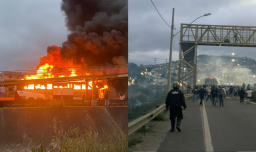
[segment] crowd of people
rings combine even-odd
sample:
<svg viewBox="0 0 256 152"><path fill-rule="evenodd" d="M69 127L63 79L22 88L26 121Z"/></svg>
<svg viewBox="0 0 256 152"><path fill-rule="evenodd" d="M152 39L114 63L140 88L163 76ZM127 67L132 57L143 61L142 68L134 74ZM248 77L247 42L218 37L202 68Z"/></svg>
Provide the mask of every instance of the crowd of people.
<svg viewBox="0 0 256 152"><path fill-rule="evenodd" d="M234 96L239 98L240 96L240 103L244 103L244 100L245 96L248 100L247 99L247 104L249 104L252 96L252 92L254 92L250 89L249 84L246 89L244 84L241 86L237 86L219 85L199 85L195 87L192 91L193 95L193 101L194 103L198 95L200 98L200 103L199 105L203 106L203 100L206 101L209 99L212 101L212 105L214 106L218 105L217 104L219 100L219 106L224 106L224 98L227 96L235 95Z"/></svg>
<svg viewBox="0 0 256 152"><path fill-rule="evenodd" d="M203 105L203 100L207 101L209 98L212 102L212 105L215 106L219 100L219 106L224 106L224 99L228 96L234 95L236 98L240 97L240 103L244 103L244 98L246 97L248 98L247 103L250 103L250 100L252 96L252 89L251 91L249 84L246 89L244 83L242 86L238 86L216 85L203 85L197 86L192 90L193 96L193 101L194 103L198 95L200 98L200 105ZM180 133L181 131L181 127L180 127L182 119L183 119L183 112L181 112L187 108L187 107L184 94L180 89L179 91L179 82L175 82L173 85L173 89L168 92L165 103L166 107L165 112L170 111L171 128L170 132L174 132L175 127ZM177 118L177 123L176 121Z"/></svg>

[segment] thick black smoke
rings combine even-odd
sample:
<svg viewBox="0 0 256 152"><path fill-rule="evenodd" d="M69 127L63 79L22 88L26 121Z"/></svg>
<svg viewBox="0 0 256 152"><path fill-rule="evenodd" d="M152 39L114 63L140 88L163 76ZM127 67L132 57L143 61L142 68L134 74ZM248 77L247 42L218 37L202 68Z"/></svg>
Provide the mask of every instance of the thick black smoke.
<svg viewBox="0 0 256 152"><path fill-rule="evenodd" d="M97 65L120 64L127 64L128 54L128 7L127 0L62 0L61 7L62 11L65 13L66 19L66 26L71 32L68 36L67 40L62 44L61 53L64 58L69 59L73 59L74 62L79 63L82 61L89 65Z"/></svg>

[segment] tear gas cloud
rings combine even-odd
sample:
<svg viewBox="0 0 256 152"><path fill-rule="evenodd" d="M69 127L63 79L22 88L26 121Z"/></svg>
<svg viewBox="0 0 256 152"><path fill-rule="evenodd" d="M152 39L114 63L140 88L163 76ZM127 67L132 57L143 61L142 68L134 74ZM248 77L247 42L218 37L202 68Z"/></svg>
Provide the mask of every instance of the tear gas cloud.
<svg viewBox="0 0 256 152"><path fill-rule="evenodd" d="M205 63L198 62L198 68L201 68L199 69L198 70L197 79L198 79L204 83L205 78L211 76L217 78L217 80L219 84L223 84L228 83L226 84L234 83L234 85L242 85L242 83L248 84L252 83L253 85L255 82L255 78L252 70L244 66L238 65L237 66L237 61L233 62L229 60L226 60L219 58L215 59L211 59L206 61L209 63Z"/></svg>

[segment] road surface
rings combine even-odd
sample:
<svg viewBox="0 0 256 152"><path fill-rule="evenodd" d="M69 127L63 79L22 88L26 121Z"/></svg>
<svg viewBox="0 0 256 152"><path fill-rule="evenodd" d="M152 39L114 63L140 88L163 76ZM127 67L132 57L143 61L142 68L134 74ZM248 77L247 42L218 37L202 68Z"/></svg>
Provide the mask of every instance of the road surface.
<svg viewBox="0 0 256 152"><path fill-rule="evenodd" d="M220 107L218 102L216 107L212 105L210 100L204 102L204 106L202 107L199 106L199 99L195 102L190 101L192 100L187 100L187 109L183 112L184 118L182 121L181 126L182 131L178 132L175 128L175 132L170 132L170 122L153 122L156 123L161 123L167 127L160 126L162 128L166 128L163 139L159 138L156 140L154 140L160 143L158 147L148 149L147 144L151 142L148 138L143 140L148 142L139 145L141 150L152 151L159 151L157 152L166 151L256 151L256 103L246 104L240 104L238 99L232 96L224 98L224 106ZM155 130L154 134L158 133L163 135L163 130ZM137 151L136 146L132 151Z"/></svg>
<svg viewBox="0 0 256 152"><path fill-rule="evenodd" d="M224 98L224 106L219 108L219 102L216 107L212 105L211 101L205 101L203 107L199 107L198 100L195 102L187 101L188 108L184 112L184 118L182 124L182 132L174 131L176 132L168 132L165 138L157 151L213 151L256 151L256 103L246 104L240 104L238 99L232 96Z"/></svg>

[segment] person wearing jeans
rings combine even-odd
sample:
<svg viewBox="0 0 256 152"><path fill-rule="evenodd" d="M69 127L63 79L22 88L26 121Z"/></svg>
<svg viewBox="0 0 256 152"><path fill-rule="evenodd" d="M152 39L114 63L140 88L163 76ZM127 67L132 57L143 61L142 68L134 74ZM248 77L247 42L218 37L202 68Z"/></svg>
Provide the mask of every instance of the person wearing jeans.
<svg viewBox="0 0 256 152"><path fill-rule="evenodd" d="M193 101L194 103L197 97L198 91L196 87L192 90L193 96Z"/></svg>

